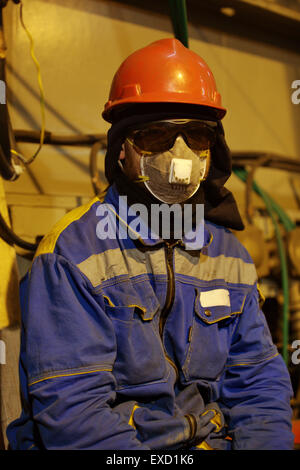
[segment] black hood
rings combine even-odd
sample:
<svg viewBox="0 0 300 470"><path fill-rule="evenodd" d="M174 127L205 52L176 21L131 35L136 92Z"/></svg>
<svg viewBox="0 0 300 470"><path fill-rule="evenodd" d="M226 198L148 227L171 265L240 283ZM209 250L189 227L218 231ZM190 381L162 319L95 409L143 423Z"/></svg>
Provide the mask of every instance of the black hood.
<svg viewBox="0 0 300 470"><path fill-rule="evenodd" d="M109 184L116 183L120 194L127 194L129 203L144 201L146 191L137 184L129 181L119 168L118 161L119 155L129 127L156 120L182 118L213 120L217 122L217 136L215 145L211 149L211 163L209 173L206 180L202 183L196 194L190 199L188 203L204 203L204 209L205 219L219 225L236 230L243 230L244 226L232 193L224 186L231 174L232 170L231 154L225 140L224 130L221 121L216 121L215 117L209 114L209 110L198 106L183 105L179 106L174 104L164 105L138 105L128 108L116 118L107 134L107 150L105 158L105 174ZM159 202L149 194L147 202Z"/></svg>

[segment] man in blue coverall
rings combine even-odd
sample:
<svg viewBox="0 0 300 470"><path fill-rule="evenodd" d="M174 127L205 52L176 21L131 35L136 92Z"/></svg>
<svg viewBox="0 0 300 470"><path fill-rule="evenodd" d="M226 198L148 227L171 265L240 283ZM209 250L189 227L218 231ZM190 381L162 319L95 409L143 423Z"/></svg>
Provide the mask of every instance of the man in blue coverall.
<svg viewBox="0 0 300 470"><path fill-rule="evenodd" d="M7 427L11 449L124 449L128 450L221 449L293 449L290 402L292 390L288 371L272 340L260 303L255 267L249 255L230 229L242 230L243 226L233 195L223 186L231 173L231 161L221 122L225 112L212 74L205 62L175 39L163 39L135 52L123 62L115 75L103 117L111 123L105 165L109 187L104 197L95 197L90 203L68 213L41 242L29 272L21 283L22 331L20 374L23 408L21 416Z"/></svg>

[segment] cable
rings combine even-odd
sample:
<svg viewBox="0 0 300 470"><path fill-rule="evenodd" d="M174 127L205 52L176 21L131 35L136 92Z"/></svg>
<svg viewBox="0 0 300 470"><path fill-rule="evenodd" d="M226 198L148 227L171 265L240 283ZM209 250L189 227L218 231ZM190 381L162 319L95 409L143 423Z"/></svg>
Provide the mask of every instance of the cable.
<svg viewBox="0 0 300 470"><path fill-rule="evenodd" d="M296 188L295 185L292 175L289 179L290 185L296 202L299 209L300 209L300 197Z"/></svg>
<svg viewBox="0 0 300 470"><path fill-rule="evenodd" d="M285 229L289 231L293 230L296 226L296 225L290 218L283 208L281 207L266 193L253 181L252 189L256 192L262 197L268 198L270 205L274 211L278 216ZM245 165L237 166L236 161L233 165L233 170L237 175L239 172L239 176L243 175L244 181L245 183L247 180L246 173L242 173L240 172L247 171L242 168ZM264 160L261 161L265 163L268 162L267 154ZM289 171L296 172L295 168L289 170ZM254 165L256 168L256 162L252 162L252 166ZM263 163L261 166L265 166Z"/></svg>
<svg viewBox="0 0 300 470"><path fill-rule="evenodd" d="M98 141L93 144L90 153L89 166L91 181L95 195L99 195L103 190L103 185L101 185L99 178L98 170L97 165L97 155L99 151L100 150L104 148L103 143L102 141Z"/></svg>
<svg viewBox="0 0 300 470"><path fill-rule="evenodd" d="M282 356L287 366L288 364L288 351L289 329L289 291L288 270L286 256L281 234L277 221L274 215L274 206L277 210L277 215L282 217L283 213L279 210L279 206L276 205L269 195L265 192L253 181L252 187L256 192L264 201L267 210L273 223L278 247L281 269L281 278L284 302L283 307L283 321L282 332L283 338L282 343ZM246 170L242 168L237 168L233 171L241 180L245 182L248 175ZM292 229L286 218L282 219L288 231Z"/></svg>
<svg viewBox="0 0 300 470"><path fill-rule="evenodd" d="M241 167L250 166L255 165L257 160L264 157L267 158L265 162L261 164L261 166L274 168L286 171L290 171L300 173L300 163L298 159L292 158L287 158L273 153L267 152L251 152L231 151L233 165Z"/></svg>
<svg viewBox="0 0 300 470"><path fill-rule="evenodd" d="M13 164L11 156L11 150L9 119L9 115L6 100L5 98L5 102L0 105L0 173L3 178L7 180L12 180L16 179L16 173ZM5 78L6 50L4 34L3 23L3 5L1 2L0 7L0 80L5 83Z"/></svg>
<svg viewBox="0 0 300 470"><path fill-rule="evenodd" d="M34 244L26 241L17 236L11 229L7 224L0 212L0 232L1 238L2 238L10 245L14 245L14 244L26 250L32 251L36 251L38 244Z"/></svg>
<svg viewBox="0 0 300 470"><path fill-rule="evenodd" d="M1 145L0 146L0 171L1 175L4 179L12 181L16 179L17 177L16 173L13 168L7 160L7 158L6 158Z"/></svg>
<svg viewBox="0 0 300 470"><path fill-rule="evenodd" d="M189 46L187 20L187 15L186 4L185 0L169 0L169 5L172 22L175 37L182 42L183 45L188 48Z"/></svg>
<svg viewBox="0 0 300 470"><path fill-rule="evenodd" d="M23 15L23 4L24 3L20 2L20 21L23 28L29 40L30 44L30 53L37 70L37 77L40 93L41 122L41 126L39 146L33 156L27 160L24 157L24 156L15 150L11 150L12 153L26 165L30 165L35 159L39 153L42 147L44 142L45 130L45 105L44 90L41 75L41 71L39 62L36 57L34 50L34 41L32 36L30 32L26 26L24 22Z"/></svg>
<svg viewBox="0 0 300 470"><path fill-rule="evenodd" d="M268 161L268 157L267 156L263 156L259 158L258 158L254 165L251 168L248 174L246 181L246 218L251 225L252 221L253 212L252 205L252 190L255 171L256 171L258 167L262 165Z"/></svg>
<svg viewBox="0 0 300 470"><path fill-rule="evenodd" d="M94 144L100 141L103 149L107 147L107 138L105 134L90 134L68 135L60 135L54 134L49 131L45 131L44 138L44 144L52 145L81 146L89 146ZM15 138L17 142L36 143L40 141L40 131L16 130L14 132Z"/></svg>

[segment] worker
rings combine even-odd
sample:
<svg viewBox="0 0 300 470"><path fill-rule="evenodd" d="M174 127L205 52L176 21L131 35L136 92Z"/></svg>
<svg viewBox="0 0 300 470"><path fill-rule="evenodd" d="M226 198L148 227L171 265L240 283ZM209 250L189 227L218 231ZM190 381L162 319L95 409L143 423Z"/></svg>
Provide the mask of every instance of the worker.
<svg viewBox="0 0 300 470"><path fill-rule="evenodd" d="M157 41L134 52L121 65L115 74L102 117L111 123L105 160L105 171L109 186L104 196L96 196L91 202L68 213L41 242L29 271L21 283L22 329L20 360L20 375L23 409L20 417L9 425L7 433L11 449L197 450L232 449L292 449L291 406L292 388L287 368L272 339L260 302L256 271L252 260L233 232L244 228L233 194L224 186L231 173L231 161L221 121L225 114L212 72L202 58L172 38Z"/></svg>

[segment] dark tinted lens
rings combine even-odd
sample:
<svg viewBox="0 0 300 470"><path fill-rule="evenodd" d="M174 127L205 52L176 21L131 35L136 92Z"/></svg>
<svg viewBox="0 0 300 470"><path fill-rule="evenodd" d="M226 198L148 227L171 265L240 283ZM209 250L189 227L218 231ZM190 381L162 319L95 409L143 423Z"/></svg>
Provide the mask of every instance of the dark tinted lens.
<svg viewBox="0 0 300 470"><path fill-rule="evenodd" d="M203 124L197 124L189 123L185 128L185 134L189 147L194 150L203 150L209 148L214 145L215 141L215 131L207 125Z"/></svg>
<svg viewBox="0 0 300 470"><path fill-rule="evenodd" d="M137 148L143 151L156 153L168 150L172 144L172 134L168 126L162 125L157 124L147 128L134 131L132 135L130 136L134 143Z"/></svg>
<svg viewBox="0 0 300 470"><path fill-rule="evenodd" d="M164 121L151 124L149 127L133 130L128 136L139 150L152 153L159 153L169 150L174 144L175 138L181 133L184 137L186 142L191 149L196 150L203 150L212 146L215 141L215 130L204 123L195 121L191 121L187 123L179 124Z"/></svg>

